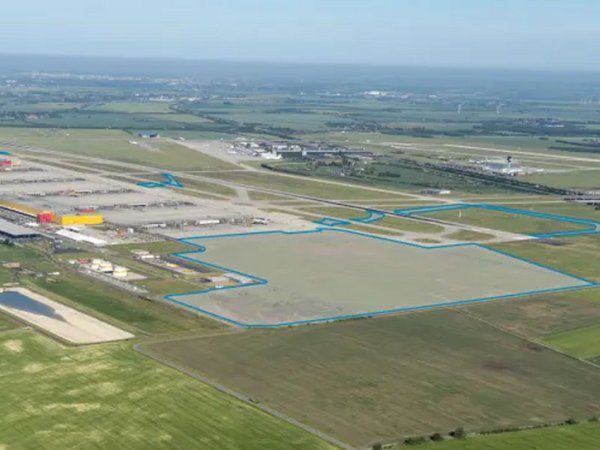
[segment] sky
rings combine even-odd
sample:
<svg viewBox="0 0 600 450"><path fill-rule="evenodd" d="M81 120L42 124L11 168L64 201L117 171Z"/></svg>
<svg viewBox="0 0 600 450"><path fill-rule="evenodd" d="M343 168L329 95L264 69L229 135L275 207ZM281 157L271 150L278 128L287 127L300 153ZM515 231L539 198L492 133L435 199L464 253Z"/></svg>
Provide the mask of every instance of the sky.
<svg viewBox="0 0 600 450"><path fill-rule="evenodd" d="M380 65L600 70L600 0L108 0L18 0L3 4L0 31L0 53L48 54L67 55L145 57L292 62L351 63Z"/></svg>

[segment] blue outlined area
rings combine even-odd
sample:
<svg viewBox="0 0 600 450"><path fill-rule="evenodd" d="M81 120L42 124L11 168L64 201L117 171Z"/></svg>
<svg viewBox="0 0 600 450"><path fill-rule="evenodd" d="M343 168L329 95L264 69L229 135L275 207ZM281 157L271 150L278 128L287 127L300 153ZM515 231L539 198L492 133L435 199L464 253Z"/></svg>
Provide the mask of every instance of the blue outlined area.
<svg viewBox="0 0 600 450"><path fill-rule="evenodd" d="M281 230L201 236L179 239L180 242L196 247L193 251L172 254L175 256L196 263L239 275L248 281L231 286L220 288L210 288L198 291L166 295L165 299L173 303L236 326L246 328L277 328L291 326L370 317L442 307L462 305L527 296L576 290L598 286L598 283L571 274L482 244L472 243L462 243L432 246L426 246L414 243L352 230L331 228L317 228L313 230L297 231L285 231ZM345 233L357 235L404 246L408 246L428 251L456 247L479 247L570 278L576 282L574 284L557 288L541 289L494 296L455 300L433 304L402 307L351 314L347 314L286 322L272 323L247 323L238 321L226 316L217 314L185 301L186 297L192 295L203 295L226 289L235 289L248 288L269 284L268 280L252 274L242 272L205 261L193 255L201 254L207 251L207 247L195 241L208 241L215 239L234 237L250 237L259 235L280 234L308 234L325 232L334 233Z"/></svg>
<svg viewBox="0 0 600 450"><path fill-rule="evenodd" d="M382 212L368 209L364 211L369 214L365 217L359 217L351 218L350 220L357 222L365 223L365 224L378 222L386 217L386 214Z"/></svg>
<svg viewBox="0 0 600 450"><path fill-rule="evenodd" d="M533 211L518 209L499 205L495 205L483 203L453 203L449 204L401 209L396 209L393 213L403 216L411 216L415 215L458 210L479 209L497 212L527 216L535 218L558 222L581 225L581 229L575 230L557 231L542 233L531 233L527 235L542 239L556 237L560 237L575 236L600 233L600 222L589 219L577 218L563 215Z"/></svg>
<svg viewBox="0 0 600 450"><path fill-rule="evenodd" d="M352 223L351 221L340 219L327 217L323 217L323 218L313 221L314 224L332 227L343 225L348 225Z"/></svg>
<svg viewBox="0 0 600 450"><path fill-rule="evenodd" d="M137 185L142 187L149 188L163 188L167 187L184 188L183 184L171 174L167 172L162 172L161 175L164 179L164 181L146 181L138 182Z"/></svg>

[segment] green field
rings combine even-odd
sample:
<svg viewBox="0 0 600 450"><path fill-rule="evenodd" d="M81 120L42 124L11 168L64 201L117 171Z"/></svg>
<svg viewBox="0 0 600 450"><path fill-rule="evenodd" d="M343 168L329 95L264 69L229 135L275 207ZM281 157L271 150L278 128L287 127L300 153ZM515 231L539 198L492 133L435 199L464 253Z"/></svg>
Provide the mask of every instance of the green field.
<svg viewBox="0 0 600 450"><path fill-rule="evenodd" d="M547 241L537 240L522 242L511 242L493 245L494 247L521 257L533 260L570 273L593 280L600 281L600 235L588 235L555 239Z"/></svg>
<svg viewBox="0 0 600 450"><path fill-rule="evenodd" d="M89 108L90 110L129 113L170 113L174 112L170 108L171 104L166 102L110 102Z"/></svg>
<svg viewBox="0 0 600 450"><path fill-rule="evenodd" d="M600 373L594 368L499 331L454 309L427 313L338 323L325 326L302 327L154 344L152 349L177 363L206 375L212 379L358 446L365 446L378 441L393 441L403 437L449 431L459 426L471 430L558 421L570 417L588 417L598 412L600 391Z"/></svg>
<svg viewBox="0 0 600 450"><path fill-rule="evenodd" d="M350 186L328 183L308 178L294 177L280 175L262 172L236 172L208 173L205 175L210 177L238 183L250 186L284 191L303 195L314 196L329 199L399 199L406 198L401 193L383 192L363 189L359 186Z"/></svg>
<svg viewBox="0 0 600 450"><path fill-rule="evenodd" d="M552 335L542 337L541 341L544 343L580 358L592 360L600 356L600 319L599 323L591 326L578 328L573 330L566 331Z"/></svg>
<svg viewBox="0 0 600 450"><path fill-rule="evenodd" d="M444 228L438 225L390 216L387 216L381 220L372 223L372 225L381 226L401 231L409 231L427 233L440 233ZM345 219L366 217L369 214L364 211L340 207L307 207L300 210L313 213L320 214L324 216Z"/></svg>
<svg viewBox="0 0 600 450"><path fill-rule="evenodd" d="M119 325L141 333L152 334L191 330L201 333L214 331L224 327L219 323L156 301L152 302L144 300L117 288L70 271L67 267L62 267L34 248L0 245L0 261L20 262L26 270L44 273L60 270L60 275L39 277L24 275L17 271L0 268L0 282L10 282L17 281L36 290L41 290L48 295L60 301L100 316L111 321L116 321ZM165 278L165 272L147 265L150 276L160 274L152 287L166 291L171 288L178 288L173 283L180 280L171 280L170 275ZM152 245L152 249L175 251L188 248L174 243L157 243ZM192 285L198 290L198 285L179 284L179 289L185 290ZM121 250L123 255L132 256L127 247ZM131 266L141 263L130 260L126 265ZM132 248L141 248L138 244Z"/></svg>
<svg viewBox="0 0 600 450"><path fill-rule="evenodd" d="M504 231L524 234L545 233L560 231L577 230L587 227L584 225L532 217L524 215L473 208L468 209L449 211L441 211L419 214L426 217L430 217L451 222Z"/></svg>
<svg viewBox="0 0 600 450"><path fill-rule="evenodd" d="M455 440L426 445L417 446L416 448L425 450L597 450L600 437L600 424L596 422L591 422L574 425L545 428L475 437L462 440Z"/></svg>
<svg viewBox="0 0 600 450"><path fill-rule="evenodd" d="M534 204L513 204L505 203L504 206L513 207L513 208L555 214L594 220L600 223L600 210L595 210L594 207L582 204L572 202L542 203L536 204L532 202Z"/></svg>
<svg viewBox="0 0 600 450"><path fill-rule="evenodd" d="M155 363L135 352L126 344L68 348L30 331L16 331L0 334L0 370L3 382L0 392L0 448L26 448L64 449L71 448L118 448L141 449L155 448L247 449L325 449L330 447L313 436L174 370Z"/></svg>
<svg viewBox="0 0 600 450"><path fill-rule="evenodd" d="M485 241L493 238L493 235L485 233L478 232L467 230L461 230L449 234L444 237L459 241Z"/></svg>
<svg viewBox="0 0 600 450"><path fill-rule="evenodd" d="M239 168L236 166L176 143L164 139L150 140L143 140L134 135L118 130L91 130L87 129L59 130L0 128L0 139L13 139L18 144L35 146L83 156L100 157L116 161L124 162L171 170L214 170ZM131 144L132 141L139 144Z"/></svg>
<svg viewBox="0 0 600 450"><path fill-rule="evenodd" d="M510 302L491 302L467 307L470 315L489 322L512 333L518 334L531 340L535 340L541 337L579 328L592 326L600 322L600 289L586 289L581 291L558 293L511 300Z"/></svg>

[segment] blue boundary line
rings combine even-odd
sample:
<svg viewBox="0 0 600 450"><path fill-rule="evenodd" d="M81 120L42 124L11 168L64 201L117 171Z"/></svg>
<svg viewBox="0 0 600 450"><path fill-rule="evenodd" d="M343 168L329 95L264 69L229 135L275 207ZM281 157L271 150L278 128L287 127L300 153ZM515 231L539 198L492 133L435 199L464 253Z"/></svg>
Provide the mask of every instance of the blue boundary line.
<svg viewBox="0 0 600 450"><path fill-rule="evenodd" d="M590 219L577 218L563 215L533 211L518 209L499 205L495 205L483 203L451 203L453 204L438 205L394 210L395 214L406 216L456 210L479 209L526 216L554 221L581 225L586 227L578 230L567 230L542 233L531 233L526 235L542 239L565 236L574 236L594 234L600 234L600 222Z"/></svg>
<svg viewBox="0 0 600 450"><path fill-rule="evenodd" d="M173 256L203 265L239 275L252 281L221 288L208 288L203 290L174 294L169 294L164 297L168 301L236 326L246 328L277 328L307 324L311 324L378 316L389 314L476 303L549 293L553 293L597 287L599 283L554 268L519 256L478 243L462 243L428 246L387 237L374 235L354 230L318 227L312 230L294 231L279 230L222 234L206 236L197 236L178 239L179 242L196 247L197 249L185 252L174 253ZM207 252L207 247L194 241L236 237L247 237L278 234L289 235L320 233L325 231L352 234L402 245L428 250L435 250L458 247L479 247L576 280L581 283L559 288L534 290L509 294L443 302L434 304L404 307L361 313L333 316L270 324L254 324L237 321L226 316L220 315L194 305L184 302L180 298L192 295L204 295L217 291L259 286L268 284L268 280L260 277L215 264L190 256L192 254L201 254Z"/></svg>
<svg viewBox="0 0 600 450"><path fill-rule="evenodd" d="M177 179L176 180L175 176L168 172L160 172L162 177L163 175L164 181L142 181L137 183L137 185L142 187L149 188L163 188L167 187L182 188L184 187L182 183Z"/></svg>

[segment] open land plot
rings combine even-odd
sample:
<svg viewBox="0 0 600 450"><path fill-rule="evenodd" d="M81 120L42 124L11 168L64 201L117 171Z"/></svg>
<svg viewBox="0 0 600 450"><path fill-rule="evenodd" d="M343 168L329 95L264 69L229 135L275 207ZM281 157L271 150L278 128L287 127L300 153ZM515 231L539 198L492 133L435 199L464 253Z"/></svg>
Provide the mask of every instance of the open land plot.
<svg viewBox="0 0 600 450"><path fill-rule="evenodd" d="M130 339L134 337L131 333L126 332L100 320L26 289L22 288L15 288L0 293L0 306L1 310L37 327L72 344L88 344Z"/></svg>
<svg viewBox="0 0 600 450"><path fill-rule="evenodd" d="M405 231L427 233L437 233L441 232L445 229L439 225L388 215L379 220L372 222L373 224L396 230ZM368 216L368 212L342 207L304 207L299 210L344 219L349 219L364 218Z"/></svg>
<svg viewBox="0 0 600 450"><path fill-rule="evenodd" d="M470 430L559 421L571 416L581 418L597 414L600 403L600 373L595 368L500 331L457 310L441 310L395 317L343 322L328 325L254 331L236 335L153 344L152 349L168 359L205 375L216 382L223 384L355 445L364 446L379 441L392 441L402 437L443 432L462 426Z"/></svg>
<svg viewBox="0 0 600 450"><path fill-rule="evenodd" d="M461 439L420 446L416 448L428 450L514 450L520 449L537 450L593 450L597 448L600 437L600 424L595 422L567 426L553 427L474 437L469 439Z"/></svg>
<svg viewBox="0 0 600 450"><path fill-rule="evenodd" d="M99 105L95 105L92 107L87 109L91 110L115 112L134 113L174 113L170 108L171 104L167 102L111 102Z"/></svg>
<svg viewBox="0 0 600 450"><path fill-rule="evenodd" d="M527 181L560 188L593 190L600 189L600 170L582 170L558 174L553 174L535 175L527 178Z"/></svg>
<svg viewBox="0 0 600 450"><path fill-rule="evenodd" d="M45 133L39 129L16 130L11 129L0 129L0 139L11 139L12 143L49 149L77 155L96 157L170 170L201 170L238 168L226 162L165 139L150 140L147 147L138 144L144 140L123 131L117 130L76 129L67 131L59 130L53 130Z"/></svg>
<svg viewBox="0 0 600 450"><path fill-rule="evenodd" d="M600 235L589 235L585 236L565 237L548 240L532 240L520 242L510 242L494 245L494 248L531 260L554 267L567 272L596 281L600 281Z"/></svg>
<svg viewBox="0 0 600 450"><path fill-rule="evenodd" d="M81 309L117 323L123 328L136 330L138 334L152 334L194 330L199 333L208 333L222 329L223 325L215 321L177 309L162 303L145 301L129 293L95 280L84 278L79 274L64 273L52 280L44 278L35 278L24 282L48 296Z"/></svg>
<svg viewBox="0 0 600 450"><path fill-rule="evenodd" d="M13 331L0 335L0 369L4 386L0 393L0 446L8 448L126 448L137 449L160 448L200 448L209 450L260 449L325 449L331 447L313 436L174 370L158 364L134 352L129 346L121 344L73 348L67 348L30 331Z"/></svg>
<svg viewBox="0 0 600 450"><path fill-rule="evenodd" d="M537 203L533 201L529 204L520 203L516 204L512 204L508 201L503 204L504 206L531 211L562 215L586 219L594 220L600 223L600 210L595 210L593 206L573 202Z"/></svg>
<svg viewBox="0 0 600 450"><path fill-rule="evenodd" d="M512 333L516 333L529 339L536 339L567 331L590 327L600 323L600 288L591 289L573 292L557 293L518 299L508 302L491 302L483 304L471 305L466 309L471 316L484 320Z"/></svg>
<svg viewBox="0 0 600 450"><path fill-rule="evenodd" d="M383 199L388 198L401 200L399 199L407 198L400 193L386 192L361 188L360 186L354 186L330 183L313 179L264 173L258 172L249 171L245 172L235 172L207 173L206 176L250 186L275 190L310 196L314 196L329 199Z"/></svg>
<svg viewBox="0 0 600 450"><path fill-rule="evenodd" d="M434 218L451 222L515 233L526 234L552 233L558 231L564 231L581 230L589 227L587 225L533 217L525 215L514 213L487 210L478 208L467 208L458 210L446 211L436 211L425 213L417 213L421 216Z"/></svg>
<svg viewBox="0 0 600 450"><path fill-rule="evenodd" d="M588 286L588 282L475 245L425 249L400 242L342 230L324 229L309 232L295 233L274 232L192 239L185 242L208 247L205 253L188 253L185 257L206 262L226 270L241 272L254 286L219 290L170 298L191 308L239 325L268 326L362 316L462 302L512 296L544 290L556 290Z"/></svg>
<svg viewBox="0 0 600 450"><path fill-rule="evenodd" d="M582 327L567 331L565 331L555 334L542 337L542 342L580 358L592 360L596 358L600 357L600 320L596 324L586 327Z"/></svg>

